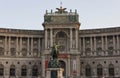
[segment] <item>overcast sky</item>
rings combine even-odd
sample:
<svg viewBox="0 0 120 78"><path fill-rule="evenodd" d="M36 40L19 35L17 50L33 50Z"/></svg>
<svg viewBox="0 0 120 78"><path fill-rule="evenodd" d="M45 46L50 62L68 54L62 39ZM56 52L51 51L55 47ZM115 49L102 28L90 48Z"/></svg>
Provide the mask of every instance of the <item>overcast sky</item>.
<svg viewBox="0 0 120 78"><path fill-rule="evenodd" d="M116 27L120 27L120 0L0 0L0 28L7 28L22 29L39 30L43 30L42 24L44 19L43 17L45 13L46 10L51 11L52 8L54 12L57 9L54 9L60 7L60 3L62 2L62 6L68 9L67 10L68 12L71 8L73 12L76 8L79 15L79 20L81 23L81 29L88 29L103 28Z"/></svg>

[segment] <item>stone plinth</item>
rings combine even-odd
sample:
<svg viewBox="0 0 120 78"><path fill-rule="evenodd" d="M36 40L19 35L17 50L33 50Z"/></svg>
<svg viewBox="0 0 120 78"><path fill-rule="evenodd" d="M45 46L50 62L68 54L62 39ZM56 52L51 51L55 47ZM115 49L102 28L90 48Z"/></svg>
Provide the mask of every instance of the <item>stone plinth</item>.
<svg viewBox="0 0 120 78"><path fill-rule="evenodd" d="M46 71L46 78L52 78L54 74L55 76L56 74L57 78L63 78L63 73L64 69L62 68L47 68Z"/></svg>

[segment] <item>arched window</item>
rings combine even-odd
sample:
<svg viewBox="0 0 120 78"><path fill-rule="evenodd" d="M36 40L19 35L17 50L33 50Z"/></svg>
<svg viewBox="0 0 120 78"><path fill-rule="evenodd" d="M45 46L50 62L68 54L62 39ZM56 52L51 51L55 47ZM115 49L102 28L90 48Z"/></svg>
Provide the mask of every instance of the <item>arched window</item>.
<svg viewBox="0 0 120 78"><path fill-rule="evenodd" d="M56 37L55 42L58 42L56 43L60 46L58 47L60 52L63 52L67 50L67 34L63 31L61 31L57 33L55 37L55 39Z"/></svg>
<svg viewBox="0 0 120 78"><path fill-rule="evenodd" d="M103 74L103 69L101 64L100 64L98 65L97 66L97 76L102 76Z"/></svg>
<svg viewBox="0 0 120 78"><path fill-rule="evenodd" d="M109 76L114 76L114 65L112 64L110 64L108 70L109 72Z"/></svg>
<svg viewBox="0 0 120 78"><path fill-rule="evenodd" d="M3 76L4 74L4 67L1 63L0 65L0 76Z"/></svg>
<svg viewBox="0 0 120 78"><path fill-rule="evenodd" d="M90 65L86 65L85 68L85 72L86 76L91 76L91 69Z"/></svg>
<svg viewBox="0 0 120 78"><path fill-rule="evenodd" d="M11 65L10 68L10 76L15 76L15 65Z"/></svg>
<svg viewBox="0 0 120 78"><path fill-rule="evenodd" d="M38 69L37 65L34 65L32 68L32 76L38 76Z"/></svg>
<svg viewBox="0 0 120 78"><path fill-rule="evenodd" d="M27 76L27 70L26 65L23 65L21 69L21 76Z"/></svg>

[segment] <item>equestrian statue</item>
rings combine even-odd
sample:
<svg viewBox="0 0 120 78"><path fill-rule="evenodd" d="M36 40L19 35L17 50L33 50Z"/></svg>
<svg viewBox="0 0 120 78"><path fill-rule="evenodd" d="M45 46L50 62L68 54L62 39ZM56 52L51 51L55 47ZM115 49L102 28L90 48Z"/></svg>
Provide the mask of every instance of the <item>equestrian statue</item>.
<svg viewBox="0 0 120 78"><path fill-rule="evenodd" d="M51 53L50 54L52 58L49 63L48 66L50 68L58 68L59 67L58 56L59 56L58 45L56 44L54 44L51 49Z"/></svg>
<svg viewBox="0 0 120 78"><path fill-rule="evenodd" d="M59 52L58 49L58 45L56 44L54 44L51 51L51 55L53 60L56 59L58 59Z"/></svg>

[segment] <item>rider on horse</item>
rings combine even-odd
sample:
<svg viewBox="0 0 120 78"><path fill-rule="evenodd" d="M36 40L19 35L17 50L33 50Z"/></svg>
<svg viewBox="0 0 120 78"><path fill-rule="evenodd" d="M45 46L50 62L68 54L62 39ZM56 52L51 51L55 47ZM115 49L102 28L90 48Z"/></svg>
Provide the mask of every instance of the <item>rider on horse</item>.
<svg viewBox="0 0 120 78"><path fill-rule="evenodd" d="M58 45L56 44L54 44L52 48L51 55L53 59L57 59L59 54L58 49Z"/></svg>

